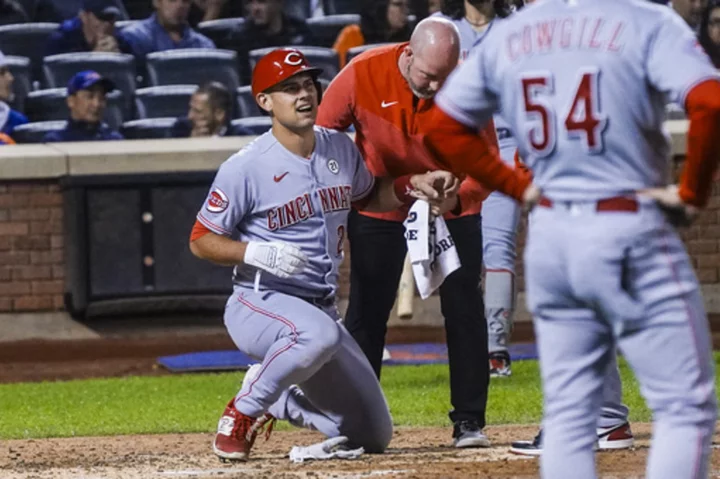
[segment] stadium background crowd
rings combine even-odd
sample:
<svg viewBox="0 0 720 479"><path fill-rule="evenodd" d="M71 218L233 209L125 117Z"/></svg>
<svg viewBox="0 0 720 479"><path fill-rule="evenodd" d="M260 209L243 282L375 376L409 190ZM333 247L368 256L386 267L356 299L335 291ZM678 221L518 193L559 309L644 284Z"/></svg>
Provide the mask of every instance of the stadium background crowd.
<svg viewBox="0 0 720 479"><path fill-rule="evenodd" d="M291 45L300 48L313 64L325 69L321 81L325 86L352 57L376 44L407 41L417 21L442 9L441 0L195 0L0 0L0 144L236 135L254 135L265 131L271 124L255 104L249 85L253 64L271 48ZM670 4L698 34L699 41L716 65L720 67L720 0L675 0ZM522 0L514 0L513 8L521 8Z"/></svg>

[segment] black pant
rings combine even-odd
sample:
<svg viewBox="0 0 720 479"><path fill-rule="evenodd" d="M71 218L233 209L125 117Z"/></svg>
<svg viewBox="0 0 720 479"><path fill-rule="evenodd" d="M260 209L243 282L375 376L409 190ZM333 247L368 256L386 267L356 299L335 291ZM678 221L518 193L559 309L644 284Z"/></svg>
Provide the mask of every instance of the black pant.
<svg viewBox="0 0 720 479"><path fill-rule="evenodd" d="M445 221L453 238L462 266L445 280L440 289L441 309L445 322L449 361L451 401L454 410L449 413L453 422L464 420L476 420L484 427L489 382L487 328L481 287L482 243L479 215L473 215ZM348 222L348 235L351 249L350 296L345 325L368 358L376 374L380 376L387 324L394 303L407 249L402 223L371 218L351 210Z"/></svg>

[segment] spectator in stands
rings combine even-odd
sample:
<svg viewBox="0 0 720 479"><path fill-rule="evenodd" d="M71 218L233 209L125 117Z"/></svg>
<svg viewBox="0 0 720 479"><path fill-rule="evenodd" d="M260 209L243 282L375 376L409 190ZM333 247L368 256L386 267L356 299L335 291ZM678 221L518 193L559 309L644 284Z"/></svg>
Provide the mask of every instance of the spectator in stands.
<svg viewBox="0 0 720 479"><path fill-rule="evenodd" d="M179 118L172 128L172 136L176 138L218 136L227 136L230 132L230 122L232 115L232 96L229 90L219 82L211 81L200 86L191 97L187 117Z"/></svg>
<svg viewBox="0 0 720 479"><path fill-rule="evenodd" d="M67 88L68 94L67 103L70 113L70 117L64 130L50 132L45 135L43 142L95 141L104 140L122 140L123 136L102 122L103 115L106 107L106 95L115 88L113 83L96 72L92 71L83 71L74 75L69 82Z"/></svg>
<svg viewBox="0 0 720 479"><path fill-rule="evenodd" d="M32 21L39 22L62 22L74 18L83 7L85 0L35 0L35 7L34 12L27 12L32 17ZM127 13L124 7L122 0L108 0L120 13L119 19L123 19L127 18Z"/></svg>
<svg viewBox="0 0 720 479"><path fill-rule="evenodd" d="M11 136L15 127L22 124L28 123L28 119L21 113L10 108L8 102L12 100L13 94L13 86L14 78L8 67L5 57L0 50L0 133Z"/></svg>
<svg viewBox="0 0 720 479"><path fill-rule="evenodd" d="M409 11L409 0L367 0L361 12L361 25L349 25L342 30L336 39L333 49L337 51L340 58L341 67L345 65L347 51L352 48L367 44L408 41L412 32L408 19Z"/></svg>
<svg viewBox="0 0 720 479"><path fill-rule="evenodd" d="M28 22L30 18L28 14L20 4L15 0L0 0L0 25L4 25Z"/></svg>
<svg viewBox="0 0 720 479"><path fill-rule="evenodd" d="M130 44L133 53L142 63L148 53L173 49L194 48L215 48L214 43L208 38L192 29L188 24L188 18L191 0L152 0L156 12L148 18L121 30L120 36Z"/></svg>
<svg viewBox="0 0 720 479"><path fill-rule="evenodd" d="M711 59L716 68L720 68L720 0L711 0L705 11L700 25L699 38L700 43Z"/></svg>
<svg viewBox="0 0 720 479"><path fill-rule="evenodd" d="M193 0L190 9L188 20L189 24L194 27L202 22L226 18L244 17L244 13L242 1L238 0Z"/></svg>
<svg viewBox="0 0 720 479"><path fill-rule="evenodd" d="M312 35L304 19L297 19L286 15L283 11L283 0L247 0L245 4L247 13L246 20L246 26L242 35L243 48L249 51L254 49L279 46L304 45L312 45Z"/></svg>
<svg viewBox="0 0 720 479"><path fill-rule="evenodd" d="M428 14L431 15L441 11L442 9L442 0L429 0L428 3Z"/></svg>
<svg viewBox="0 0 720 479"><path fill-rule="evenodd" d="M706 0L673 0L671 3L672 7L687 23L695 32L698 32L704 9L706 4Z"/></svg>
<svg viewBox="0 0 720 479"><path fill-rule="evenodd" d="M113 52L132 53L130 46L124 39L119 36L115 28L115 23L121 15L121 11L109 0L83 0L83 6L77 16L62 23L56 32L49 37L46 48L45 56L64 53L79 52Z"/></svg>

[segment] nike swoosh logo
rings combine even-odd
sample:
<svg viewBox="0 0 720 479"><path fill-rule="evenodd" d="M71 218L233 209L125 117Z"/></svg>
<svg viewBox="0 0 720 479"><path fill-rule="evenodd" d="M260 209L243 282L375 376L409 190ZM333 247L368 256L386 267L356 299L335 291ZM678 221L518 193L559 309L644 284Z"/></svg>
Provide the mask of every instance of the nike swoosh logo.
<svg viewBox="0 0 720 479"><path fill-rule="evenodd" d="M278 176L274 176L273 178L275 182L279 182L290 172L286 172Z"/></svg>
<svg viewBox="0 0 720 479"><path fill-rule="evenodd" d="M388 102L383 101L381 104L382 109L383 108L386 108L396 104L398 103L398 101Z"/></svg>

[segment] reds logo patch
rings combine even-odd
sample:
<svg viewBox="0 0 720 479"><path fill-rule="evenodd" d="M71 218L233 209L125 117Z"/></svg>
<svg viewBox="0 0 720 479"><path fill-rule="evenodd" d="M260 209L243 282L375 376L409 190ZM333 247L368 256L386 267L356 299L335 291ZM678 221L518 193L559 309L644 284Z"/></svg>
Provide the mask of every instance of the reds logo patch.
<svg viewBox="0 0 720 479"><path fill-rule="evenodd" d="M216 187L210 194L207 202L206 209L213 213L219 213L225 211L229 205L228 197L222 190Z"/></svg>

